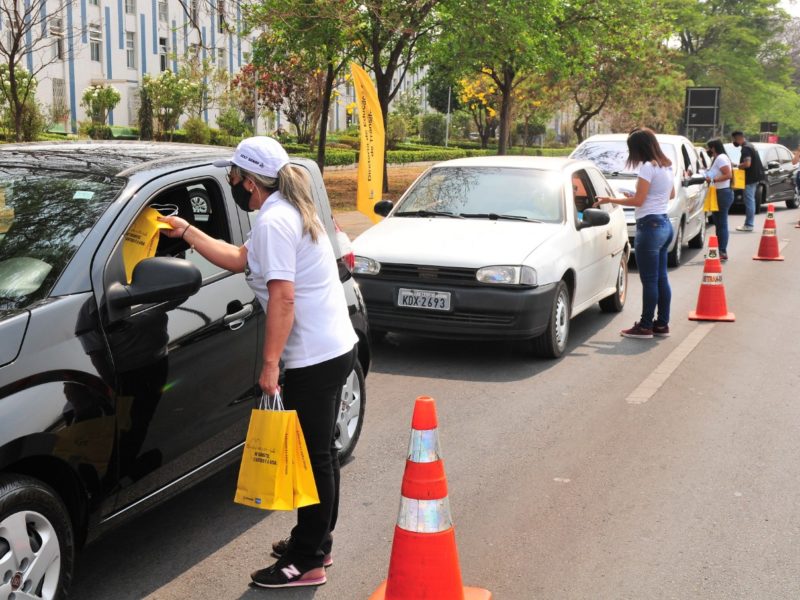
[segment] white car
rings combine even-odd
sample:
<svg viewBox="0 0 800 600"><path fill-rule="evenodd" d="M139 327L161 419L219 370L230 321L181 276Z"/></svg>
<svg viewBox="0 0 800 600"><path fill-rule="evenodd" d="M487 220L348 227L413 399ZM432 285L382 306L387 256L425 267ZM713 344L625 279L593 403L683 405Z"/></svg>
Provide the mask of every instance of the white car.
<svg viewBox="0 0 800 600"><path fill-rule="evenodd" d="M691 248L704 248L707 218L704 209L704 201L707 190L705 179L699 174L705 170L693 144L684 136L655 134L661 148L673 165L675 196L669 203L667 211L674 233L668 256L668 263L671 268L681 265L683 245L687 241ZM571 158L591 161L599 167L617 192L634 190L637 174L626 165L628 159L627 134L602 134L592 136L579 145L571 154ZM630 242L632 247L636 229L634 208L625 207Z"/></svg>
<svg viewBox="0 0 800 600"><path fill-rule="evenodd" d="M506 157L463 158L437 164L421 175L394 206L389 200L377 203L374 212L388 217L354 240L355 273L368 309L369 324L373 332L395 331L442 338L532 340L531 348L538 356L561 357L567 346L570 318L599 302L603 311L620 311L624 307L627 285L629 245L623 210L614 204L590 209L596 197L614 194L607 181L593 163L562 158Z"/></svg>

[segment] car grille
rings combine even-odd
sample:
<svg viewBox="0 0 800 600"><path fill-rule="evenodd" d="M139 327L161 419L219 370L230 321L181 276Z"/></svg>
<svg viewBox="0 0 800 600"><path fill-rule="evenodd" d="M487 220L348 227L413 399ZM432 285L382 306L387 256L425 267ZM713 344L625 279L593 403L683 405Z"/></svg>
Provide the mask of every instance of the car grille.
<svg viewBox="0 0 800 600"><path fill-rule="evenodd" d="M402 281L434 284L439 283L445 284L476 286L481 284L476 280L476 269L463 268L396 264L382 264L378 278L396 281Z"/></svg>
<svg viewBox="0 0 800 600"><path fill-rule="evenodd" d="M482 313L429 311L410 309L402 309L394 307L387 307L368 305L368 312L371 317L386 319L397 319L400 315L404 319L435 322L440 323L444 322L481 325L495 325L508 326L513 324L515 318L513 314L490 315Z"/></svg>

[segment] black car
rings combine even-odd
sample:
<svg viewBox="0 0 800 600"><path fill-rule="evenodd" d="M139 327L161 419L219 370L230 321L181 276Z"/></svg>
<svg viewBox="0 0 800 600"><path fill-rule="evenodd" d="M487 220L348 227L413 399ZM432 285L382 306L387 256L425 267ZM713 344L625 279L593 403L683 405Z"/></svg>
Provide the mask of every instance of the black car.
<svg viewBox="0 0 800 600"><path fill-rule="evenodd" d="M231 149L172 144L106 143L8 145L0 147L0 598L60 598L70 585L76 549L114 525L159 503L239 458L251 409L260 393L257 382L264 326L263 310L243 277L215 267L181 240L161 237L155 257L137 263L129 284L121 248L130 227L147 206L173 211L210 235L239 245L247 238L251 219L234 205L224 169L211 166L212 160L230 157ZM341 254L325 188L315 162L293 158L293 163L307 170L313 182L319 213L340 260L340 272L359 342L359 362L344 388L337 437L343 459L351 454L359 436L366 402L364 377L371 363L365 305Z"/></svg>
<svg viewBox="0 0 800 600"><path fill-rule="evenodd" d="M798 166L792 164L792 152L784 146L776 143L768 143L754 142L752 144L759 154L764 170L764 176L756 191L756 213L760 212L762 205L770 203L784 202L788 208L797 208L800 204L800 200L796 193L794 182L795 172ZM738 164L741 153L740 148L735 147L728 142L724 148L734 164ZM743 190L738 189L734 191L734 205L744 207Z"/></svg>

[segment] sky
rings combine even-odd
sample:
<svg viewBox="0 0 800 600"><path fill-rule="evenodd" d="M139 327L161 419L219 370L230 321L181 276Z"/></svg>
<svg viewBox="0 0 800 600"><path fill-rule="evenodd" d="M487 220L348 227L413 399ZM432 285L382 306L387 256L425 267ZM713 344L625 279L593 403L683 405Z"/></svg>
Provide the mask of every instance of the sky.
<svg viewBox="0 0 800 600"><path fill-rule="evenodd" d="M781 7L794 17L800 17L800 1L796 0L782 0L780 3Z"/></svg>

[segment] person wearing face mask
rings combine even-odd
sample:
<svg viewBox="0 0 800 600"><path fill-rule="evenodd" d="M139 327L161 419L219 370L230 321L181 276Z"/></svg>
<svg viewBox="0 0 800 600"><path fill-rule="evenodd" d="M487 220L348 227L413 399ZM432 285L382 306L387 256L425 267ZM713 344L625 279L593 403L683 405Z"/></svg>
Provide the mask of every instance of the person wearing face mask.
<svg viewBox="0 0 800 600"><path fill-rule="evenodd" d="M745 187L744 192L745 214L745 221L743 225L735 227L737 231L750 232L754 231L754 222L756 202L755 195L759 184L764 178L764 169L758 152L750 143L745 140L743 132L735 130L731 135L733 146L741 148L740 162L737 167L745 171Z"/></svg>
<svg viewBox="0 0 800 600"><path fill-rule="evenodd" d="M731 187L732 171L732 162L725 151L723 143L718 138L707 141L707 151L713 161L705 176L707 182L716 187L717 193L718 211L711 212L719 244L720 260L728 261L727 247L729 238L728 214L734 199Z"/></svg>
<svg viewBox="0 0 800 600"><path fill-rule="evenodd" d="M213 165L230 167L229 182L236 205L244 211L259 211L248 241L241 248L210 237L178 217L162 217L173 229L165 235L182 238L212 263L234 272L243 272L266 313L265 339L259 384L265 394L282 393L285 408L296 410L305 436L320 503L298 509L297 522L288 538L272 544L272 554L278 561L251 574L254 585L270 588L320 585L326 582L325 567L331 565L332 534L338 515L339 487L338 451L334 444L335 424L343 385L355 365L357 337L350 322L344 290L340 282L333 248L316 211L309 178L301 168L291 165L284 149L276 140L266 137L251 137L240 142L231 160L217 161ZM282 389L278 385L281 359L286 367Z"/></svg>

